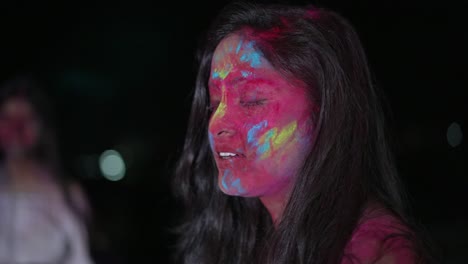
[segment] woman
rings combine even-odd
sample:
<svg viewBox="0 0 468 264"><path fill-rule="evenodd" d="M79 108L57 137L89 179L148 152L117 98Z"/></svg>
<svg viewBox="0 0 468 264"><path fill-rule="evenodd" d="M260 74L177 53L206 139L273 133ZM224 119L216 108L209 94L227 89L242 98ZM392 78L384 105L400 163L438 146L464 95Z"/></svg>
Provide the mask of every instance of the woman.
<svg viewBox="0 0 468 264"><path fill-rule="evenodd" d="M26 77L19 77L1 86L0 95L0 147L2 154L0 169L0 263L46 263L83 264L92 263L88 250L85 220L89 214L87 202L78 184L65 181L60 172L55 139L50 120L51 119L48 102L32 81Z"/></svg>
<svg viewBox="0 0 468 264"><path fill-rule="evenodd" d="M357 34L347 21L334 12L321 8L277 5L260 5L234 4L225 8L214 22L199 57L199 68L185 145L176 173L175 189L186 210L186 218L179 230L178 261L182 263L417 263L429 261L422 242L406 213L402 190L385 134L384 118L380 92L372 83L365 55Z"/></svg>

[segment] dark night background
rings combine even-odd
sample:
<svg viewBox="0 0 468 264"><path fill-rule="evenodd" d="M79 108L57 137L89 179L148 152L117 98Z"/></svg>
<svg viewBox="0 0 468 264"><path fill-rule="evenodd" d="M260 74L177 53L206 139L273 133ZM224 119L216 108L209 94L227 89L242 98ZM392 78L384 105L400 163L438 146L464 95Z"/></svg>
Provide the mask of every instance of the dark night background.
<svg viewBox="0 0 468 264"><path fill-rule="evenodd" d="M37 1L15 1L1 4L0 44L1 82L23 72L33 73L53 100L63 161L68 173L82 183L93 210L92 251L97 263L167 263L174 239L170 232L179 211L171 197L168 181L182 146L196 66L194 56L198 41L217 11L227 2L201 0L188 6L175 0L170 3L131 1L114 2L110 4L86 3L82 1L64 1L60 3ZM468 190L468 158L466 138L456 148L448 144L447 131L452 122L459 124L463 132L467 133L468 65L468 35L465 22L467 9L453 1L360 1L321 0L317 1L289 1L293 3L311 3L336 10L350 20L361 37L378 84L387 94L393 113L391 131L394 138L399 170L409 192L415 215L442 250L446 263L464 263L468 246L467 194ZM98 165L99 154L108 149L115 149L121 153L127 165L127 173L121 181L111 182L101 176Z"/></svg>

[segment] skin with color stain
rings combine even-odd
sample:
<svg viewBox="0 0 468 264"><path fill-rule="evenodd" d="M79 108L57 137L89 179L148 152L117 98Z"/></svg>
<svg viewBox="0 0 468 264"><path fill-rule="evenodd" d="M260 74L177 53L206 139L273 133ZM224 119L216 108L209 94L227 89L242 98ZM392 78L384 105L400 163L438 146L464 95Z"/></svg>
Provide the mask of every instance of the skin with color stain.
<svg viewBox="0 0 468 264"><path fill-rule="evenodd" d="M32 107L25 99L19 97L14 99L14 97L4 102L0 108L0 146L7 156L13 155L13 156L21 154L34 146L39 136L39 123Z"/></svg>
<svg viewBox="0 0 468 264"><path fill-rule="evenodd" d="M294 182L295 175L311 148L313 131L312 112L317 107L313 104L307 89L297 81L288 80L267 61L252 39L234 33L223 39L217 47L213 56L209 84L209 90L212 113L209 125L209 135L210 143L219 173L218 185L225 194L248 197L259 197L270 213L274 222L280 216Z"/></svg>

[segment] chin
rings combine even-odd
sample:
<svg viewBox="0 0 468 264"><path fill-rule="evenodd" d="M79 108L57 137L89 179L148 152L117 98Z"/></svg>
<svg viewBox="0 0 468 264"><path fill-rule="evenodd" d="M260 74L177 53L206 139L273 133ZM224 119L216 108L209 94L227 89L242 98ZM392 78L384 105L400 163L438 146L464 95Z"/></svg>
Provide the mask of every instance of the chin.
<svg viewBox="0 0 468 264"><path fill-rule="evenodd" d="M225 194L231 196L245 197L248 198L258 197L262 196L265 192L261 190L263 188L247 188L240 185L240 181L234 181L230 184L231 185L227 184L225 178L223 182L223 180L222 174L218 179L218 188ZM253 186L248 186L251 187Z"/></svg>
<svg viewBox="0 0 468 264"><path fill-rule="evenodd" d="M223 193L227 195L232 196L249 197L249 191L235 184L230 186L227 186L225 182L222 178L219 178L218 181L218 187Z"/></svg>

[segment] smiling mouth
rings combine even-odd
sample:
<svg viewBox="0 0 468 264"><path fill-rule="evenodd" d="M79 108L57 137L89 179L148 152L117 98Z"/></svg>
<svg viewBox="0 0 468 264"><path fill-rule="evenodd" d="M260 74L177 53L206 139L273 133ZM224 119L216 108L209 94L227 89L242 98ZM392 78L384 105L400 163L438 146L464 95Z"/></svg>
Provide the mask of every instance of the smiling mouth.
<svg viewBox="0 0 468 264"><path fill-rule="evenodd" d="M236 153L230 152L218 152L218 157L221 159L225 159L225 160L234 158L238 158L242 156L241 155Z"/></svg>

